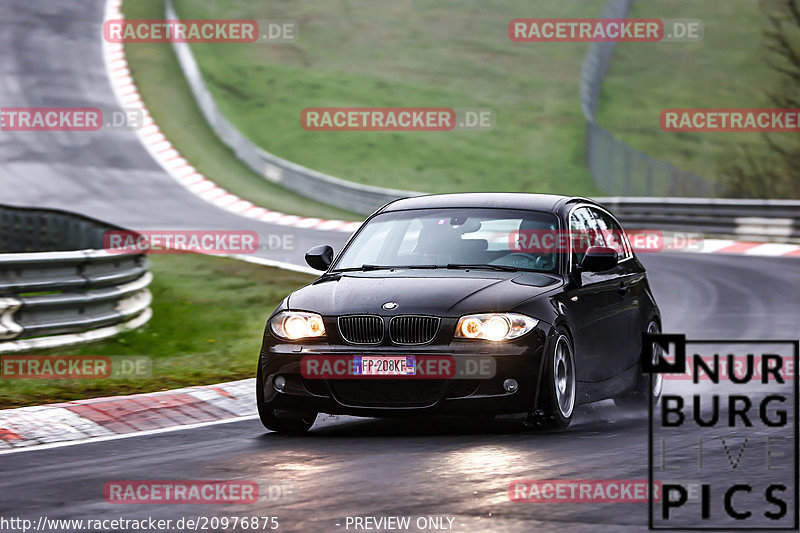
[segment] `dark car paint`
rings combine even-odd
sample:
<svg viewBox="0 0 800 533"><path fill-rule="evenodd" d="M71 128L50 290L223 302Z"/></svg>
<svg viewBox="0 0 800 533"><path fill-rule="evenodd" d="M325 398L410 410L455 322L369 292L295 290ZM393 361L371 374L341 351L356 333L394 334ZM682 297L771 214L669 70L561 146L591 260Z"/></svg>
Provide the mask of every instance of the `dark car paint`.
<svg viewBox="0 0 800 533"><path fill-rule="evenodd" d="M296 291L289 296L288 304L292 310L309 310L325 316L337 316L344 314L381 312L387 315L412 313L459 317L465 314L481 312L508 311L508 307L548 291L560 282L556 277L535 273L511 273L480 270L444 270L419 271L406 269L402 270L366 272L351 272L325 277ZM399 307L391 312L382 311L381 305L387 301L397 302Z"/></svg>
<svg viewBox="0 0 800 533"><path fill-rule="evenodd" d="M303 410L370 416L421 413L506 413L527 411L536 404L542 373L543 356L552 345L559 327L567 331L575 346L578 404L612 397L633 388L640 371L641 335L650 319L661 320L643 266L634 255L609 271L570 276L570 261L560 260L559 275L483 270L383 270L367 272L330 273L291 294L274 313L286 309L315 312L324 316L328 340L290 343L275 338L266 327L259 365L266 377L265 393L276 409ZM447 398L424 408L371 408L347 406L333 399L329 386L314 382L310 392L299 377L284 393L276 393L270 384L274 374L299 374L299 360L303 355L343 354L464 355L484 354L494 356L499 363L496 378L480 383L480 389L469 397ZM335 316L361 313L376 314L387 317L397 314L429 314L443 317L438 337L427 346L351 346L338 337ZM564 229L571 209L578 205L600 206L591 200L547 195L504 194L475 194L421 196L392 202L372 215L395 210L447 207L489 207L546 211L557 215ZM541 321L534 331L518 339L499 343L454 339L456 319L465 314L497 311L524 313ZM521 383L516 394L497 389L505 377L513 377ZM391 312L380 308L387 300L400 304Z"/></svg>

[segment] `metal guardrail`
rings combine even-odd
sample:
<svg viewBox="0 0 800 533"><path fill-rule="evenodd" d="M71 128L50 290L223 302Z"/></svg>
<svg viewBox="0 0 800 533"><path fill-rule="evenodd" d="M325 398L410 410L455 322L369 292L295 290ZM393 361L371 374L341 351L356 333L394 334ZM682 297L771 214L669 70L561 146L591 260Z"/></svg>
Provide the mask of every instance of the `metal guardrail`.
<svg viewBox="0 0 800 533"><path fill-rule="evenodd" d="M246 164L268 180L311 199L361 214L369 214L394 199L424 194L419 192L389 189L355 183L328 175L288 161L265 151L251 142L227 119L219 109L203 79L200 69L188 43L171 42L180 66L197 103L206 120L219 138ZM166 0L166 19L171 20L179 20L171 0Z"/></svg>
<svg viewBox="0 0 800 533"><path fill-rule="evenodd" d="M720 186L690 171L680 169L668 161L657 159L642 151L632 147L593 121L587 121L586 154L587 165L595 183L603 193L628 196L712 197L719 192Z"/></svg>
<svg viewBox="0 0 800 533"><path fill-rule="evenodd" d="M150 304L152 298L147 288L152 279L147 258L144 254L115 254L103 250L103 235L107 230L120 229L83 216L61 211L0 206L0 353L69 345L106 338L127 329L138 327L148 321L151 315Z"/></svg>
<svg viewBox="0 0 800 533"><path fill-rule="evenodd" d="M701 233L745 240L796 243L800 242L800 201L790 200L742 200L732 199L623 197L595 198L614 213L626 227Z"/></svg>

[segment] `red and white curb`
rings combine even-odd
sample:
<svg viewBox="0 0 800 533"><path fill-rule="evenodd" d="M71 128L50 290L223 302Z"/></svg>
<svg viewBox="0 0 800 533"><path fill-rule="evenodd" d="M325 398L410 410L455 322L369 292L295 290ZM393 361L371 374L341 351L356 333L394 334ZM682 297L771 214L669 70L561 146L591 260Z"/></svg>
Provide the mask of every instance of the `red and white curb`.
<svg viewBox="0 0 800 533"><path fill-rule="evenodd" d="M767 257L800 257L800 244L754 242L720 239L702 239L697 246L688 246L666 251L676 251L690 253L717 254L741 255Z"/></svg>
<svg viewBox="0 0 800 533"><path fill-rule="evenodd" d="M0 455L24 448L39 448L43 445L115 438L164 431L257 417L255 401L255 379L246 379L214 385L191 387L161 392L81 400L47 405L27 407L0 411Z"/></svg>
<svg viewBox="0 0 800 533"><path fill-rule="evenodd" d="M294 227L352 233L362 224L357 222L300 217L266 209L255 205L228 192L200 173L172 146L153 119L143 102L128 65L123 44L107 42L103 37L102 47L105 66L115 95L121 107L141 110L143 117L143 126L136 131L141 142L154 159L162 166L167 173L194 194L216 206L238 215L270 223ZM124 16L121 10L122 0L107 0L105 7L105 20L123 20Z"/></svg>

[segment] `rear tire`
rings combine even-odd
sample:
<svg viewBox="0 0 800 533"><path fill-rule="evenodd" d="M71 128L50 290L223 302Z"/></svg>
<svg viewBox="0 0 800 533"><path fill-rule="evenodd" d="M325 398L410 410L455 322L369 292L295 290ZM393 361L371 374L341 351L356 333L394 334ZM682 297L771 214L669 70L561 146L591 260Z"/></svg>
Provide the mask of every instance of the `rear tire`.
<svg viewBox="0 0 800 533"><path fill-rule="evenodd" d="M657 405L659 401L663 387L663 376L660 374L652 374L652 385L650 375L642 372L642 359L647 352L643 344L640 357L638 378L635 387L630 391L615 398L614 401L617 406L630 409L647 409L648 403L652 399L653 405ZM647 333L660 333L660 327L654 318L650 320L647 329ZM652 351L654 363L660 357L661 351L661 347L653 342Z"/></svg>
<svg viewBox="0 0 800 533"><path fill-rule="evenodd" d="M304 414L298 413L289 414L281 411L281 416L276 416L276 411L269 406L264 397L264 386L260 364L257 372L256 391L256 397L259 416L263 426L269 430L282 433L297 434L304 434L312 427L317 417L317 413L308 413Z"/></svg>
<svg viewBox="0 0 800 533"><path fill-rule="evenodd" d="M571 422L576 404L576 376L574 352L571 339L564 330L559 328L556 337L549 352L546 356L541 383L540 400L539 406L528 415L527 424L536 427L546 429L562 429L567 427Z"/></svg>

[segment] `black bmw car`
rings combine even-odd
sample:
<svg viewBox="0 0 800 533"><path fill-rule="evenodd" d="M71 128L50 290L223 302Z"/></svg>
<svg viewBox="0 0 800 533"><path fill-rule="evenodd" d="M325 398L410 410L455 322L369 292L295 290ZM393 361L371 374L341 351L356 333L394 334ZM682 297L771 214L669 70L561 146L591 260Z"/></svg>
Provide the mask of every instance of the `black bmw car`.
<svg viewBox="0 0 800 533"><path fill-rule="evenodd" d="M661 318L643 267L614 215L590 199L538 194L472 193L414 197L391 202L370 216L336 256L330 246L320 245L305 254L309 265L325 272L319 279L287 296L268 320L258 363L256 396L260 417L266 429L289 432L307 432L320 412L373 417L445 414L477 416L518 415L528 424L561 428L570 424L576 405L612 398L619 404L643 405L660 395L662 382L642 374L642 356L658 349L643 350L643 332L660 332Z"/></svg>

